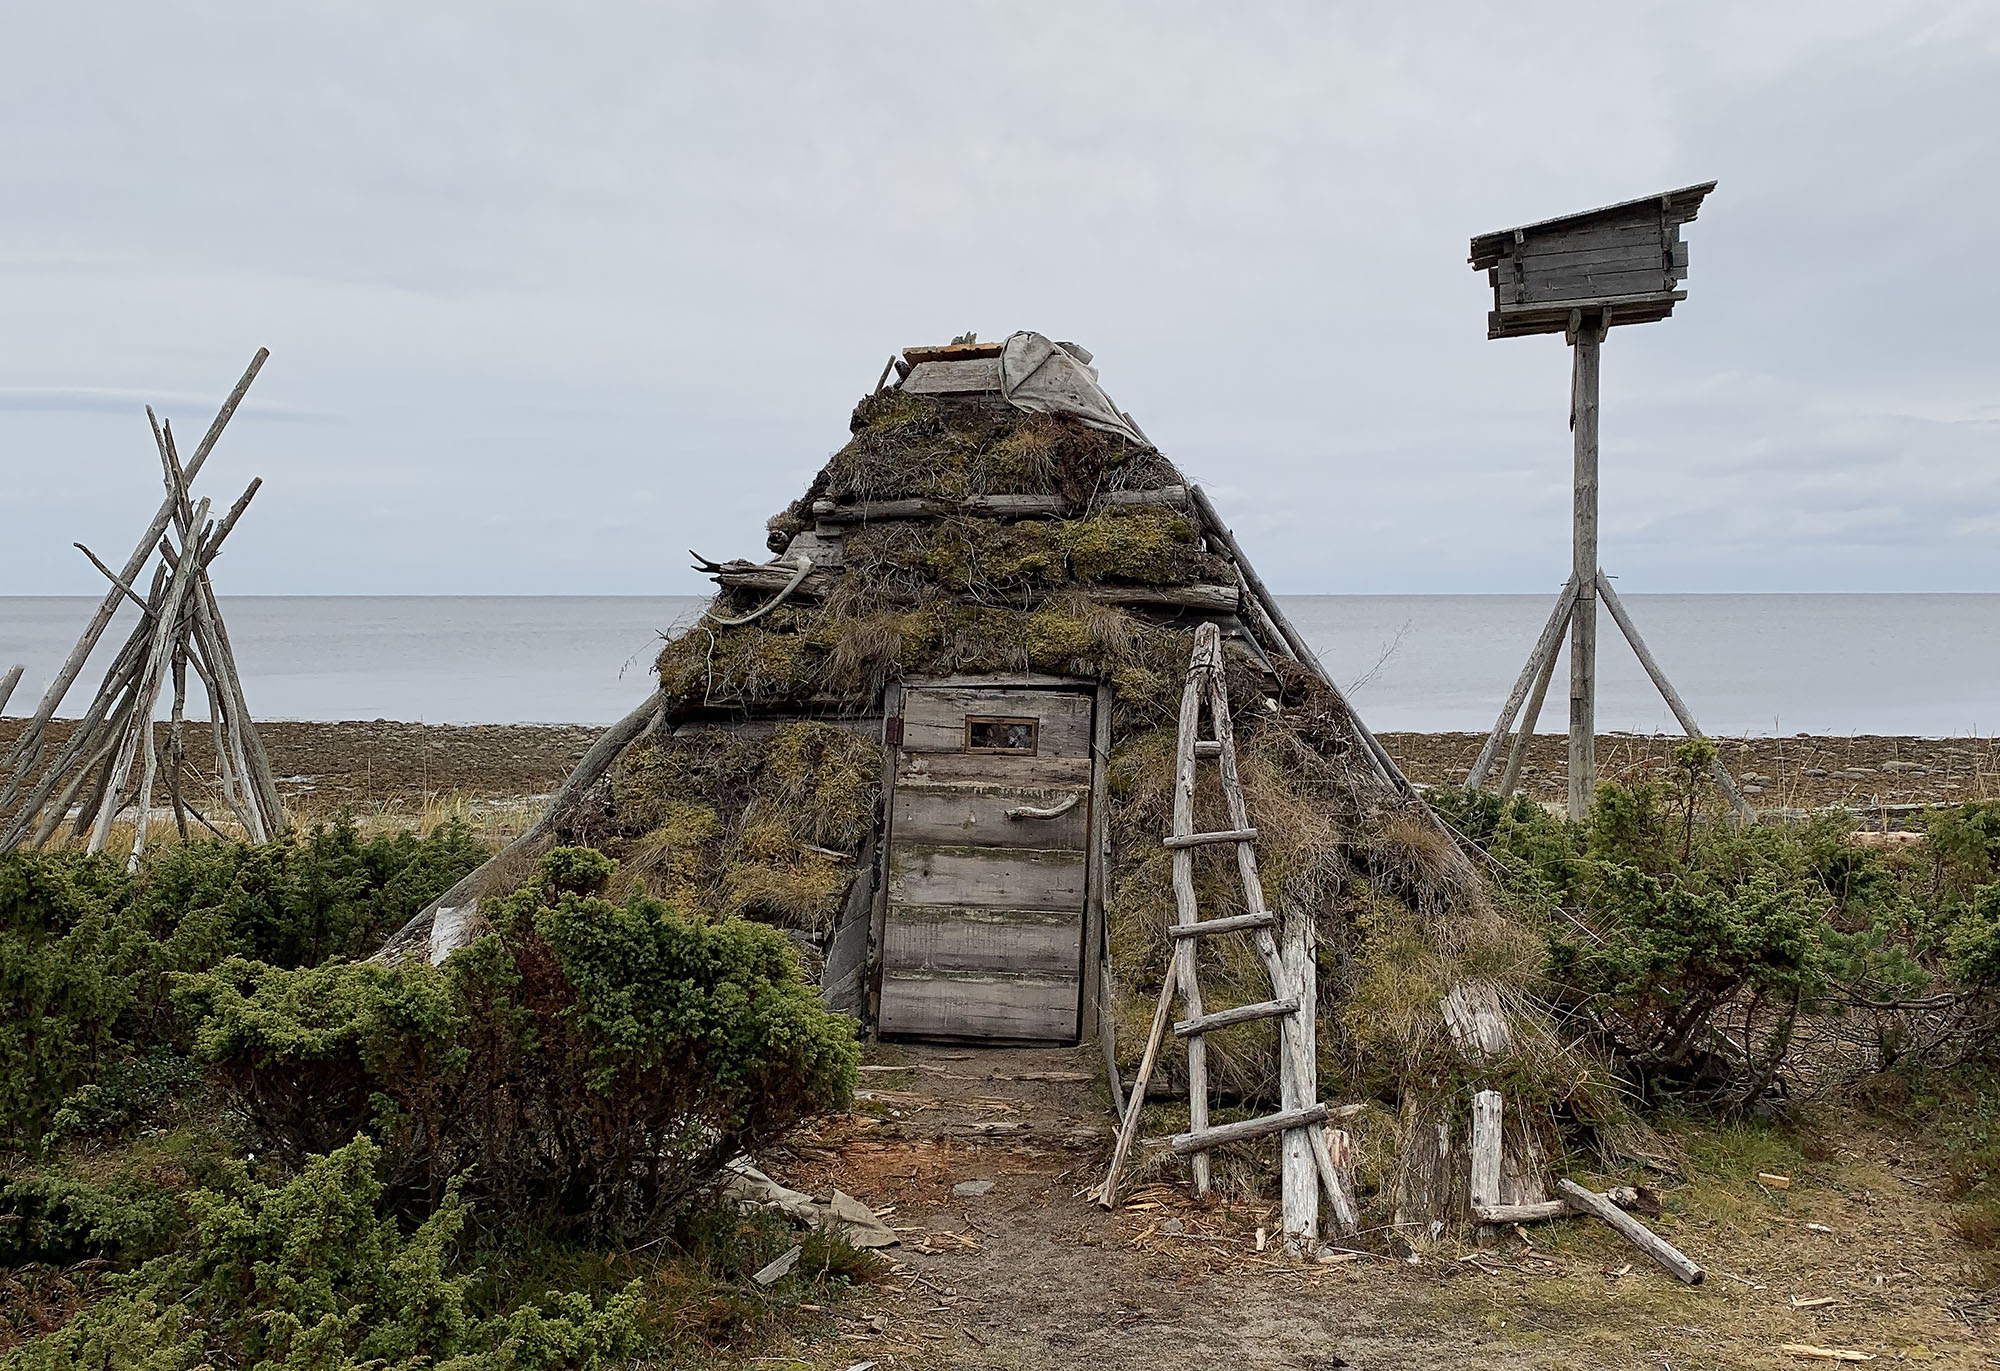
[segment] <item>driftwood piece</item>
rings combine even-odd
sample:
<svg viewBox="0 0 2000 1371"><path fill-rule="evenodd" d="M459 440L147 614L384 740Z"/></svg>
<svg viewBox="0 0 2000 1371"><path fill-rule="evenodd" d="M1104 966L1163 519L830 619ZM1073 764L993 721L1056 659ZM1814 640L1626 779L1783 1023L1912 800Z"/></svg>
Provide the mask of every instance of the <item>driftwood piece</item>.
<svg viewBox="0 0 2000 1371"><path fill-rule="evenodd" d="M23 675L24 667L18 664L11 667L4 676L0 678L0 713L4 713L5 707Z"/></svg>
<svg viewBox="0 0 2000 1371"><path fill-rule="evenodd" d="M1571 1206L1606 1223L1678 1280L1691 1285L1702 1283L1705 1274L1702 1268L1645 1226L1616 1207L1604 1196L1564 1178L1556 1182L1557 1191Z"/></svg>
<svg viewBox="0 0 2000 1371"><path fill-rule="evenodd" d="M1287 1130L1302 1130L1311 1124L1323 1124L1329 1116L1328 1107L1321 1102L1308 1107L1277 1113L1203 1129L1193 1129L1187 1133L1173 1135L1170 1144L1175 1154L1198 1156L1201 1152L1231 1143L1251 1140Z"/></svg>
<svg viewBox="0 0 2000 1371"><path fill-rule="evenodd" d="M1704 736L1692 714L1655 659L1640 635L1633 621L1606 577L1600 570L1597 574L1598 591L1604 603L1643 667L1689 737L1699 738ZM1748 816L1751 808L1719 756L1711 762L1712 774L1738 814Z"/></svg>
<svg viewBox="0 0 2000 1371"><path fill-rule="evenodd" d="M375 960L401 961L428 942L441 909L465 907L495 892L505 881L522 879L529 864L551 845L555 829L573 817L586 791L606 774L621 753L642 734L667 703L665 690L655 690L643 704L601 734L553 796L541 817L526 831L410 919L375 955Z"/></svg>

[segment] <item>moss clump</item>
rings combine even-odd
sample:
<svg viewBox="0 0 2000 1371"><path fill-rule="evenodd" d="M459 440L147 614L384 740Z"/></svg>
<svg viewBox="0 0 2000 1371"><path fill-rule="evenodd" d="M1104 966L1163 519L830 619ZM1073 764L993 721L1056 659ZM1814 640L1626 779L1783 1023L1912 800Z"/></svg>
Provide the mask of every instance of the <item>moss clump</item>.
<svg viewBox="0 0 2000 1371"><path fill-rule="evenodd" d="M720 729L690 728L662 742L635 746L622 761L614 781L615 805L644 831L627 846L618 880L619 894L643 890L715 919L736 915L812 932L830 930L857 866L843 854L857 852L872 830L880 780L880 745L829 724L798 720L777 728L768 738L753 741Z"/></svg>
<svg viewBox="0 0 2000 1371"><path fill-rule="evenodd" d="M1201 551L1194 527L1181 515L1162 508L1103 509L1079 519L1006 522L974 517L947 518L923 523L886 523L859 528L847 538L847 575L875 594L913 598L931 590L990 598L1029 596L1070 585L1127 584L1161 586L1228 580L1229 572L1223 560Z"/></svg>

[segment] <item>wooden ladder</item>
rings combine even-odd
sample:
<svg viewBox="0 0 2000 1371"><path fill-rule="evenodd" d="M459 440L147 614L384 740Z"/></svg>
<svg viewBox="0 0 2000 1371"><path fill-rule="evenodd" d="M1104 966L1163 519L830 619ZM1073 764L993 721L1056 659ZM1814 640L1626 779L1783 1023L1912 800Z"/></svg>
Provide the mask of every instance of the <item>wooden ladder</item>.
<svg viewBox="0 0 2000 1371"><path fill-rule="evenodd" d="M1332 1111L1318 1099L1311 998L1300 978L1314 975L1309 956L1295 973L1287 968L1273 932L1279 921L1264 905L1255 840L1240 780L1218 627L1209 621L1198 628L1180 709L1172 834L1163 841L1171 851L1177 918L1168 931L1175 946L1106 1176L1096 1195L1103 1208L1115 1207L1119 1179L1137 1134L1146 1091L1178 992L1187 1016L1173 1025L1174 1035L1187 1041L1190 1084L1190 1132L1172 1137L1173 1152L1190 1157L1198 1193L1210 1190L1209 1149L1276 1133L1303 1132L1314 1172L1338 1232L1351 1234L1358 1226L1357 1209L1344 1172L1336 1166L1326 1121ZM1279 1021L1282 1109L1264 1117L1210 1127L1204 1034L1233 1024L1268 1018ZM1197 939L1248 933L1271 982L1271 1000L1206 1014L1197 977ZM1201 920L1193 874L1194 849L1223 842L1234 846L1247 914ZM1217 760L1231 828L1215 832L1195 832L1193 814L1197 760ZM1299 1166L1284 1169L1284 1207L1287 1235L1311 1237L1318 1210L1313 1177ZM1215 738L1198 738L1203 701L1208 705Z"/></svg>

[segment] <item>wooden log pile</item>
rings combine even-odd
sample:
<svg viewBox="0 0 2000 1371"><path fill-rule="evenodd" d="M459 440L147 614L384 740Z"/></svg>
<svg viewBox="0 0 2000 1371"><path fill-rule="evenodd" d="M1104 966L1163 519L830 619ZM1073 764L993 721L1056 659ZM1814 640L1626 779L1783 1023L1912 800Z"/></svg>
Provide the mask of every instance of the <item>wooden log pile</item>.
<svg viewBox="0 0 2000 1371"><path fill-rule="evenodd" d="M127 869L136 869L147 842L155 798L163 784L181 838L190 837L189 820L223 833L195 802L186 747L189 666L206 692L219 796L251 841L268 841L288 826L267 755L250 714L208 570L262 483L255 478L224 515L213 517L209 498L195 498L189 489L267 357L261 348L191 456L183 464L172 431L147 408L166 490L162 505L121 571L112 569L81 543L76 545L112 585L12 747L0 760L0 852L49 844L66 823L92 854L106 849L114 822L130 809L134 820ZM61 747L52 747L49 725L120 608L127 601L139 609L139 620L113 659L82 717ZM154 724L163 696L171 701L164 740Z"/></svg>

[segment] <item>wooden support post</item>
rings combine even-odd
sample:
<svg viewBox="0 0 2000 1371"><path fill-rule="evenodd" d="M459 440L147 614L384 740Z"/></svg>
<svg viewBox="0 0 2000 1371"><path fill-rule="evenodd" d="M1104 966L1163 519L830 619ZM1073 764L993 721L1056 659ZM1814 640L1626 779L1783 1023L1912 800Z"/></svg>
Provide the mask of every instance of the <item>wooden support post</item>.
<svg viewBox="0 0 2000 1371"><path fill-rule="evenodd" d="M1597 587L1606 607L1642 665L1688 736L1692 738L1704 736L1689 709L1667 678L1645 643L1621 601L1600 569L1597 575ZM1718 755L1712 764L1712 774L1738 814L1747 818L1751 812L1747 801Z"/></svg>
<svg viewBox="0 0 2000 1371"><path fill-rule="evenodd" d="M1176 991L1176 960L1167 966L1144 1052L1140 1060L1105 1180L1100 1185L1096 1198L1102 1208L1109 1209L1115 1207L1118 1181L1138 1131L1147 1088L1164 1038Z"/></svg>
<svg viewBox="0 0 2000 1371"><path fill-rule="evenodd" d="M1526 707L1520 720L1497 793L1503 800L1511 797L1517 787L1527 752L1538 726L1547 692L1552 681L1557 662L1557 653L1551 652L1543 663Z"/></svg>
<svg viewBox="0 0 2000 1371"><path fill-rule="evenodd" d="M1587 818L1594 798L1596 775L1594 748L1600 351L1606 323L1600 313L1586 320L1573 313L1570 334L1573 351L1572 415L1574 466L1573 489L1573 580L1577 587L1577 600L1570 617L1570 657L1571 675L1568 762L1568 816L1575 822Z"/></svg>
<svg viewBox="0 0 2000 1371"><path fill-rule="evenodd" d="M10 668L4 677L0 679L0 712L3 712L8 701L23 675L24 667L17 664Z"/></svg>
<svg viewBox="0 0 2000 1371"><path fill-rule="evenodd" d="M1499 1205L1501 1200L1503 1098L1499 1092L1490 1089L1477 1092L1473 1098L1470 1140L1470 1204L1474 1212Z"/></svg>
<svg viewBox="0 0 2000 1371"><path fill-rule="evenodd" d="M1553 611L1529 656L1465 782L1466 789L1477 789L1484 783L1500 746L1513 723L1532 682L1540 676L1545 677L1550 664L1559 653L1562 633L1569 620L1577 595L1577 582L1573 575L1560 593Z"/></svg>
<svg viewBox="0 0 2000 1371"><path fill-rule="evenodd" d="M1304 1108L1317 1102L1316 1043L1316 974L1313 921L1310 910L1286 905L1281 953L1288 983L1285 989L1300 1005L1296 1020L1304 1035L1304 1055L1311 1074L1301 1081L1299 1070L1280 1070L1281 1108L1288 1111ZM1318 1240L1319 1188L1315 1174L1316 1162L1308 1133L1303 1129L1288 1130L1282 1137L1281 1187L1282 1221L1287 1250Z"/></svg>

